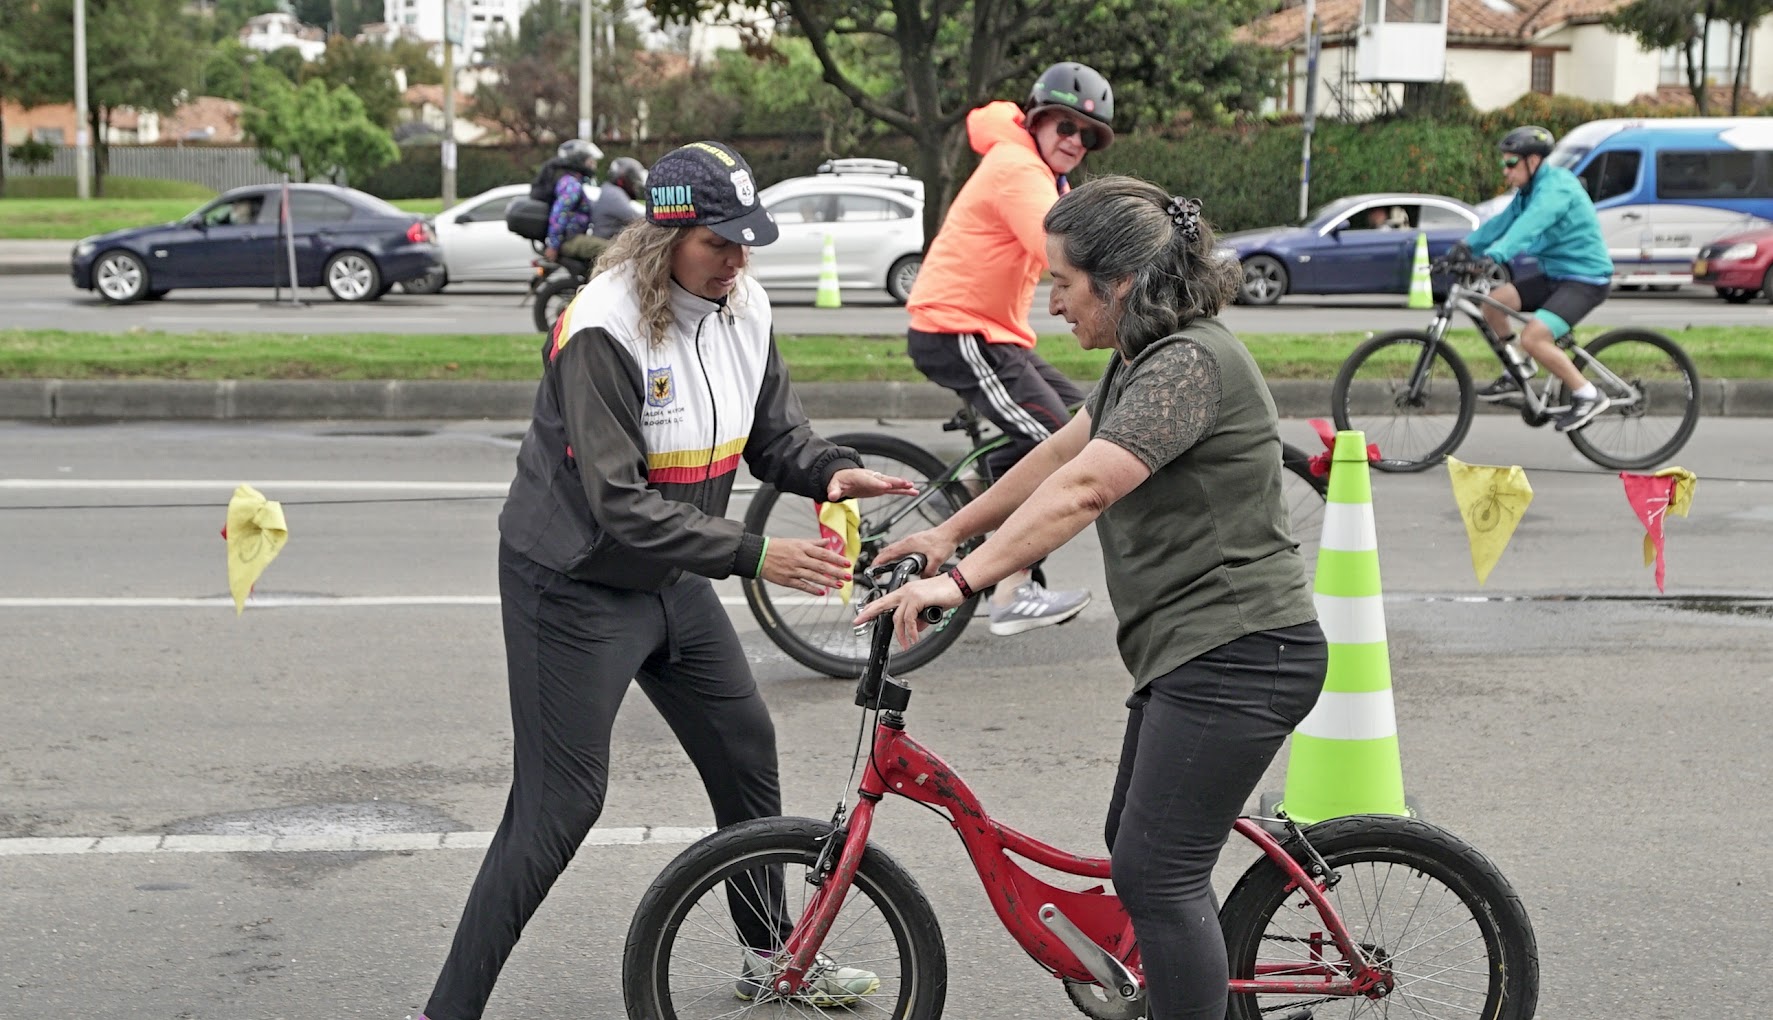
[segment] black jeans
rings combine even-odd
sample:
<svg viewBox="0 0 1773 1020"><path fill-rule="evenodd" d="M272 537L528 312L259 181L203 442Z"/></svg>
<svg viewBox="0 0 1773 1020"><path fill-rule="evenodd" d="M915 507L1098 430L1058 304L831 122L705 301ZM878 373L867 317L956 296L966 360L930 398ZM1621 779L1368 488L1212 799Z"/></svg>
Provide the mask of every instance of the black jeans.
<svg viewBox="0 0 1773 1020"><path fill-rule="evenodd" d="M1309 712L1321 691L1327 664L1327 646L1316 622L1243 636L1204 654L1153 681L1127 701L1130 712L1106 828L1114 885L1132 920L1146 977L1149 1020L1224 1020L1229 967L1211 882L1212 870L1242 808L1287 735Z"/></svg>
<svg viewBox="0 0 1773 1020"><path fill-rule="evenodd" d="M689 576L659 592L630 591L581 582L548 570L501 544L500 585L514 732L514 775L506 809L471 890L448 957L424 1012L430 1020L478 1020L521 931L572 857L601 812L607 787L611 729L632 677L662 714L701 775L719 826L781 813L775 732L732 625L707 579ZM772 946L776 931L742 932L751 945ZM756 914L734 910L741 921Z"/></svg>

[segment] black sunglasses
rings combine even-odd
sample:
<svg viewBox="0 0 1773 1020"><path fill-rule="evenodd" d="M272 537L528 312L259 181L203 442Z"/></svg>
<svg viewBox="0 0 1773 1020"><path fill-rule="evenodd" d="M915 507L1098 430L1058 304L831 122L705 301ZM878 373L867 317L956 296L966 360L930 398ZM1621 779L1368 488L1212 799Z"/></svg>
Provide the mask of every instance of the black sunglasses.
<svg viewBox="0 0 1773 1020"><path fill-rule="evenodd" d="M1080 135L1084 148L1092 150L1097 148L1101 137L1099 132L1094 127L1081 127L1073 121L1066 119L1060 119L1054 128L1059 137L1069 137L1073 135Z"/></svg>
<svg viewBox="0 0 1773 1020"><path fill-rule="evenodd" d="M1501 158L1501 165L1505 168L1512 168L1522 162L1523 157L1516 155L1506 155Z"/></svg>

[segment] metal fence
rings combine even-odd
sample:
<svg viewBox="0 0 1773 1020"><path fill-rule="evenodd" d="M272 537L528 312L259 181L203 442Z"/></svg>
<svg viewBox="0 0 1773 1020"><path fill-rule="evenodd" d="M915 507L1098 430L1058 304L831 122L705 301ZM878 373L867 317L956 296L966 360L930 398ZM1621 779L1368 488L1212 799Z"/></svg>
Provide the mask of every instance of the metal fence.
<svg viewBox="0 0 1773 1020"><path fill-rule="evenodd" d="M196 182L219 192L234 187L281 182L282 176L262 163L256 146L144 146L112 144L109 148L108 177L153 178ZM9 147L4 147L5 173L8 178L36 175L73 177L76 170L75 147L57 145L51 162L34 169L12 159Z"/></svg>

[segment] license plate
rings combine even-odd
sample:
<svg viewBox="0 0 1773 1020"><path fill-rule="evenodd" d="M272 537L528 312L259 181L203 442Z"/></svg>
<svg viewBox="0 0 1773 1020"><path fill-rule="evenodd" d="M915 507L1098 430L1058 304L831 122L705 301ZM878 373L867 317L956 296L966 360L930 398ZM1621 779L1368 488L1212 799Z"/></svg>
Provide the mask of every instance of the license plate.
<svg viewBox="0 0 1773 1020"><path fill-rule="evenodd" d="M1693 275L1697 276L1701 276L1705 274L1707 270L1707 260L1702 259L1694 261L1693 270Z"/></svg>

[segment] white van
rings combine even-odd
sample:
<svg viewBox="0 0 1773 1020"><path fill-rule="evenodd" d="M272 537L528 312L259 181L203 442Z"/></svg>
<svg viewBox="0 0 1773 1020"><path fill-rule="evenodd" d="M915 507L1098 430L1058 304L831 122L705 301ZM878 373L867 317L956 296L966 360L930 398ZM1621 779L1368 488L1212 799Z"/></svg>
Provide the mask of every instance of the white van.
<svg viewBox="0 0 1773 1020"><path fill-rule="evenodd" d="M1675 285L1691 282L1692 263L1700 248L1723 235L1773 225L1773 118L1759 117L1607 119L1583 124L1558 141L1548 161L1573 171L1582 181L1595 205L1604 238L1615 265L1614 284Z"/></svg>

